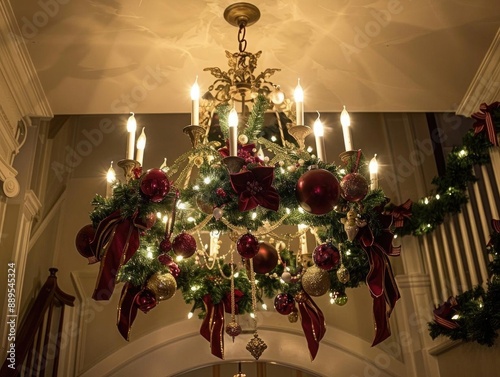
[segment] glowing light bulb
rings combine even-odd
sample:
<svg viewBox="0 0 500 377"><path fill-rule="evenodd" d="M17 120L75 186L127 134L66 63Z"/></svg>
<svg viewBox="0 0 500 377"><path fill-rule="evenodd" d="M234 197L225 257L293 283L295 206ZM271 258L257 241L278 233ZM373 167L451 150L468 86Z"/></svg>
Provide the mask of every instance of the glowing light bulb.
<svg viewBox="0 0 500 377"><path fill-rule="evenodd" d="M111 161L111 163L106 175L106 178L107 182L111 184L115 182L116 180L116 175L115 171L113 167L113 161Z"/></svg>
<svg viewBox="0 0 500 377"><path fill-rule="evenodd" d="M136 159L139 163L141 165L143 164L144 152L146 144L146 142L145 127L143 127L140 135L137 141L137 155Z"/></svg>
<svg viewBox="0 0 500 377"><path fill-rule="evenodd" d="M370 186L371 190L374 190L378 188L378 166L377 155L376 153L372 159L371 159L369 164L370 180L371 185Z"/></svg>
<svg viewBox="0 0 500 377"><path fill-rule="evenodd" d="M347 111L345 106L343 106L343 109L341 113L340 119L342 127L344 142L345 147L346 151L352 150L352 143L350 131L350 116L348 112Z"/></svg>
<svg viewBox="0 0 500 377"><path fill-rule="evenodd" d="M196 76L196 78L195 82L191 88L191 97L192 103L191 120L191 124L194 125L199 125L199 105L200 89L197 80L198 80L198 76Z"/></svg>
<svg viewBox="0 0 500 377"><path fill-rule="evenodd" d="M189 312L187 316L189 320L190 319L193 317L194 313L193 312Z"/></svg>

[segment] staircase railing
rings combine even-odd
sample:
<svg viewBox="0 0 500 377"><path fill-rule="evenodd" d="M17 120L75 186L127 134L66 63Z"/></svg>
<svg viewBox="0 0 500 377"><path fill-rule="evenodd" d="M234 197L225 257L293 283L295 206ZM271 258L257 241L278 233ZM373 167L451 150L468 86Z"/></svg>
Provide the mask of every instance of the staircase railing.
<svg viewBox="0 0 500 377"><path fill-rule="evenodd" d="M60 352L61 337L63 330L64 310L66 306L72 306L75 298L63 292L57 285L56 268L49 268L50 275L40 291L33 304L24 317L15 338L15 360L14 364L7 358L0 371L0 376L57 376Z"/></svg>

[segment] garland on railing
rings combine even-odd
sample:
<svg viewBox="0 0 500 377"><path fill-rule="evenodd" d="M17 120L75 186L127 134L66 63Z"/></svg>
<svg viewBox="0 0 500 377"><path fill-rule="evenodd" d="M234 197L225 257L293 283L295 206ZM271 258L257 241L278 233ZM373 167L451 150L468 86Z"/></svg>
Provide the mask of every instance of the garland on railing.
<svg viewBox="0 0 500 377"><path fill-rule="evenodd" d="M434 322L429 323L430 336L434 339L439 336L446 336L453 340L462 340L468 342L476 342L483 345L492 346L498 336L497 332L500 328L500 220L492 220L493 234L486 248L492 259L488 266L492 276L485 290L482 286L478 286L459 295L451 298L434 310Z"/></svg>
<svg viewBox="0 0 500 377"><path fill-rule="evenodd" d="M489 149L492 145L497 145L496 133L500 132L500 103L496 102L490 105L482 104L481 111L472 115L476 121L473 128L464 136L462 146L455 146L447 156L446 171L442 176L434 178L432 182L436 187L429 195L413 203L411 210L411 217L404 218L404 225L395 232L399 235L420 235L431 232L442 223L448 214L455 214L461 211L461 206L469 201L466 192L468 183L478 181L473 172L473 166L486 164L490 162Z"/></svg>

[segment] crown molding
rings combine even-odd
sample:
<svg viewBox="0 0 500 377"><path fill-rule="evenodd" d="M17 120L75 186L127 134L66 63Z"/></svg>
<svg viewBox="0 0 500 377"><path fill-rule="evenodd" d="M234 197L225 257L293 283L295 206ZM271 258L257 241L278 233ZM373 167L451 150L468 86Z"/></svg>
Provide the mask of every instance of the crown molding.
<svg viewBox="0 0 500 377"><path fill-rule="evenodd" d="M457 115L462 115L468 117L479 110L481 103L490 103L500 100L500 28L496 34L487 52L466 93L456 111Z"/></svg>
<svg viewBox="0 0 500 377"><path fill-rule="evenodd" d="M0 73L3 75L9 90L15 102L19 115L19 119L26 123L26 117L33 117L51 119L53 114L23 39L10 3L8 0L0 0L0 56L2 56L0 63Z"/></svg>

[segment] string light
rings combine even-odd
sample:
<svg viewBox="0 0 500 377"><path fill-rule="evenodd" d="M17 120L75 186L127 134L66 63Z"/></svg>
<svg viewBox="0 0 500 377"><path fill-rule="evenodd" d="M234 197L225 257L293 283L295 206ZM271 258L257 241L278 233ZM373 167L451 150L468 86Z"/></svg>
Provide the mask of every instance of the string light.
<svg viewBox="0 0 500 377"><path fill-rule="evenodd" d="M193 317L194 313L190 311L187 316L189 320L190 319Z"/></svg>

